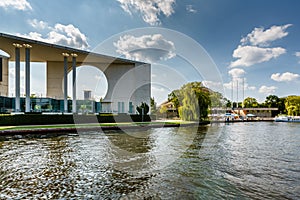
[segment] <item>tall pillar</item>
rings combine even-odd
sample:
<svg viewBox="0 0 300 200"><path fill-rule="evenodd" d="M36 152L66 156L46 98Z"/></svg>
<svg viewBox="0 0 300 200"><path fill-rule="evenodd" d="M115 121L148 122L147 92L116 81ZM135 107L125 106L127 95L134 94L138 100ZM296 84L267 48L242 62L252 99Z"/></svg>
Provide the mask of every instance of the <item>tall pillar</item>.
<svg viewBox="0 0 300 200"><path fill-rule="evenodd" d="M68 58L69 54L68 53L64 53L62 54L64 57L64 112L67 113L68 111L68 101L67 97L68 93L67 77L68 71Z"/></svg>
<svg viewBox="0 0 300 200"><path fill-rule="evenodd" d="M75 113L77 112L76 105L76 60L77 54L73 53L71 54L72 58L72 62L73 80L72 87L73 85L72 105L72 112Z"/></svg>
<svg viewBox="0 0 300 200"><path fill-rule="evenodd" d="M31 108L30 106L31 102L30 97L30 48L32 48L32 46L28 44L24 44L25 50L25 92L26 96L25 107L25 112L30 112Z"/></svg>
<svg viewBox="0 0 300 200"><path fill-rule="evenodd" d="M13 44L15 47L15 112L20 112L20 48L23 46L20 44L15 43Z"/></svg>

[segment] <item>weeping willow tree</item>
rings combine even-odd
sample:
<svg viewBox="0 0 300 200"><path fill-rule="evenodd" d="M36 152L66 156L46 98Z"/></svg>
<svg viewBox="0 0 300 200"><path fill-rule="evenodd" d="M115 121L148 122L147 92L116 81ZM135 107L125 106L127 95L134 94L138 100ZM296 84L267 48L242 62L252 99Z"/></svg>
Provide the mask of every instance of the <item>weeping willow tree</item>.
<svg viewBox="0 0 300 200"><path fill-rule="evenodd" d="M285 101L285 107L288 113L288 115L297 116L299 116L300 114L300 96L288 96Z"/></svg>
<svg viewBox="0 0 300 200"><path fill-rule="evenodd" d="M207 118L208 113L208 109L211 103L210 98L210 90L207 88L203 86L201 82L192 82L186 84L182 86L180 90L175 90L171 93L169 95L169 101L172 101L177 108L179 112L179 115L182 120L189 121L195 121L202 120L206 118Z"/></svg>
<svg viewBox="0 0 300 200"><path fill-rule="evenodd" d="M182 106L179 107L179 115L181 118L182 119L186 121L192 121L200 119L199 105L194 90L189 85L183 90L182 91L183 98L182 102Z"/></svg>

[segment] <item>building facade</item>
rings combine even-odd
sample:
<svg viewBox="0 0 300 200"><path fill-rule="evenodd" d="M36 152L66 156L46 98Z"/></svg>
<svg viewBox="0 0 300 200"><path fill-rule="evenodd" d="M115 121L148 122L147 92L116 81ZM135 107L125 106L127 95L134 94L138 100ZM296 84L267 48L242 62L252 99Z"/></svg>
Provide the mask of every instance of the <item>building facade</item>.
<svg viewBox="0 0 300 200"><path fill-rule="evenodd" d="M100 111L118 113L135 113L134 108L144 102L150 105L151 89L151 66L150 64L112 57L63 46L56 45L0 33L0 50L5 52L10 56L1 56L0 63L0 95L5 101L12 98L4 98L8 96L8 70L9 62L15 62L15 96L12 101L14 102L11 108L4 106L3 110L14 112L31 112L37 110L34 106L41 106L40 110L45 111L53 111L78 113L79 111L86 110L87 107L95 112ZM76 68L84 65L88 65L93 66L101 70L106 76L108 83L108 91L102 102L94 102L92 107L81 100L77 100L76 87ZM46 63L46 85L47 98L30 98L30 64L33 62L41 62ZM25 62L25 99L20 94L20 63ZM72 70L72 96L68 98L68 86L67 75ZM95 105L100 105L101 110ZM71 103L71 111L70 108L70 101Z"/></svg>

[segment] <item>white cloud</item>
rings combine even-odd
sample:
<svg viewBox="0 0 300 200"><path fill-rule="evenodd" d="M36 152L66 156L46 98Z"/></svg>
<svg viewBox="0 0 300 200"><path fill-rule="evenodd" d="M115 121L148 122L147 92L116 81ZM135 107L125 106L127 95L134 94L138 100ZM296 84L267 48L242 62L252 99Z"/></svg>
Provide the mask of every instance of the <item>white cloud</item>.
<svg viewBox="0 0 300 200"><path fill-rule="evenodd" d="M244 86L244 90L256 90L256 87L255 86L251 86L247 83L247 79L245 77L244 81L242 78L238 78L236 79L231 81L227 83L225 83L223 84L226 89L232 90L232 87L235 91L237 87L241 92L243 89Z"/></svg>
<svg viewBox="0 0 300 200"><path fill-rule="evenodd" d="M33 21L29 21L29 24L35 28L40 29L49 29L49 33L45 36L44 37L41 33L35 32L31 32L28 34L17 34L20 36L49 43L58 44L72 47L82 49L88 49L89 45L87 41L87 36L86 38L85 34L81 33L80 30L73 25L72 24L66 25L61 24L57 23L54 27L49 26L46 22L35 20L31 20Z"/></svg>
<svg viewBox="0 0 300 200"><path fill-rule="evenodd" d="M252 45L264 46L268 46L270 42L280 39L288 35L288 32L286 32L286 29L291 26L293 25L291 24L285 24L287 25L277 26L273 26L270 28L265 30L262 26L261 28L256 28L250 33L245 37L241 39L241 43L244 44L249 43Z"/></svg>
<svg viewBox="0 0 300 200"><path fill-rule="evenodd" d="M30 4L27 0L1 0L0 3L0 7L2 7L6 9L11 8L13 9L25 11L26 10L32 10L32 8Z"/></svg>
<svg viewBox="0 0 300 200"><path fill-rule="evenodd" d="M245 37L241 39L241 43L233 52L233 58L238 59L234 61L228 66L231 67L243 66L248 67L259 63L266 62L274 58L276 58L285 53L286 53L286 49L279 47L271 47L267 48L270 44L270 43L274 41L282 38L288 35L288 32L285 30L293 24L288 24L280 26L273 26L268 29L260 28L256 28L250 33Z"/></svg>
<svg viewBox="0 0 300 200"><path fill-rule="evenodd" d="M235 61L231 62L230 67L245 66L247 67L256 64L268 61L272 59L272 58L276 58L281 55L287 52L286 51L285 49L280 47L270 48L264 48L253 46L243 46L239 45L237 49L235 49L233 53L233 57L238 59Z"/></svg>
<svg viewBox="0 0 300 200"><path fill-rule="evenodd" d="M132 14L132 12L140 12L142 15L143 20L151 25L155 25L160 24L160 21L159 16L161 13L168 17L169 16L174 12L173 7L175 0L117 0L121 5L124 11L129 12L127 13Z"/></svg>
<svg viewBox="0 0 300 200"><path fill-rule="evenodd" d="M206 87L210 88L211 89L216 88L222 86L222 83L221 82L209 81L202 81L202 84Z"/></svg>
<svg viewBox="0 0 300 200"><path fill-rule="evenodd" d="M274 94L277 88L278 87L272 86L266 86L264 85L260 87L259 92L260 93L267 95Z"/></svg>
<svg viewBox="0 0 300 200"><path fill-rule="evenodd" d="M173 42L167 40L160 34L155 34L151 35L145 35L137 37L130 35L125 35L121 37L117 42L114 42L114 45L117 49L117 53L124 55L128 59L139 60L137 61L153 62L161 60L166 60L171 58L175 56L175 47Z"/></svg>
<svg viewBox="0 0 300 200"><path fill-rule="evenodd" d="M241 77L245 74L245 71L244 70L239 68L234 68L236 69L232 69L228 72L229 76L230 74L232 78L236 78Z"/></svg>
<svg viewBox="0 0 300 200"><path fill-rule="evenodd" d="M157 105L159 105L167 100L168 96L167 96L172 90L169 89L171 88L162 87L164 86L152 84L151 89L151 94L154 98L155 96L155 100L157 103Z"/></svg>
<svg viewBox="0 0 300 200"><path fill-rule="evenodd" d="M203 83L202 84L206 87L214 91L216 91L222 93L224 92L224 87L223 82L209 81L211 80L205 80L201 82Z"/></svg>
<svg viewBox="0 0 300 200"><path fill-rule="evenodd" d="M49 27L47 22L41 21L36 20L38 19L34 19L32 20L28 20L29 26L30 24L33 28L38 29L43 29L41 30L48 28L50 29L52 27Z"/></svg>
<svg viewBox="0 0 300 200"><path fill-rule="evenodd" d="M300 58L300 52L296 52L295 55L296 57ZM300 65L300 60L298 62Z"/></svg>
<svg viewBox="0 0 300 200"><path fill-rule="evenodd" d="M278 82L288 82L297 80L300 77L299 74L289 73L291 72L286 72L282 74L278 73L274 74L271 75L271 79Z"/></svg>
<svg viewBox="0 0 300 200"><path fill-rule="evenodd" d="M187 5L186 8L187 11L191 13L197 13L197 10L195 9L194 8L192 5Z"/></svg>
<svg viewBox="0 0 300 200"><path fill-rule="evenodd" d="M243 90L243 86L245 90L255 90L256 88L255 86L251 86L247 83L247 79L243 76L246 74L245 70L239 68L235 68L230 70L229 69L228 73L231 77L231 81L223 84L226 89L232 89L232 86L235 90L238 87L239 90Z"/></svg>
<svg viewBox="0 0 300 200"><path fill-rule="evenodd" d="M11 67L10 65L9 70L9 95L15 96L15 67ZM23 68L21 68L20 71L20 93L23 94L25 93L25 72Z"/></svg>

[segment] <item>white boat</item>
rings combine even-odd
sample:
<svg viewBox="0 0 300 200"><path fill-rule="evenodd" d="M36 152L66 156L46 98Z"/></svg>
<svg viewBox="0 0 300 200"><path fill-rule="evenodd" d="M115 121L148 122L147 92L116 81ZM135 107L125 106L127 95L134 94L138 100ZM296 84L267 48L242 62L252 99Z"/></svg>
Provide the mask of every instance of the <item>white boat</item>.
<svg viewBox="0 0 300 200"><path fill-rule="evenodd" d="M278 116L277 118L276 116L274 121L277 122L300 122L300 116Z"/></svg>

